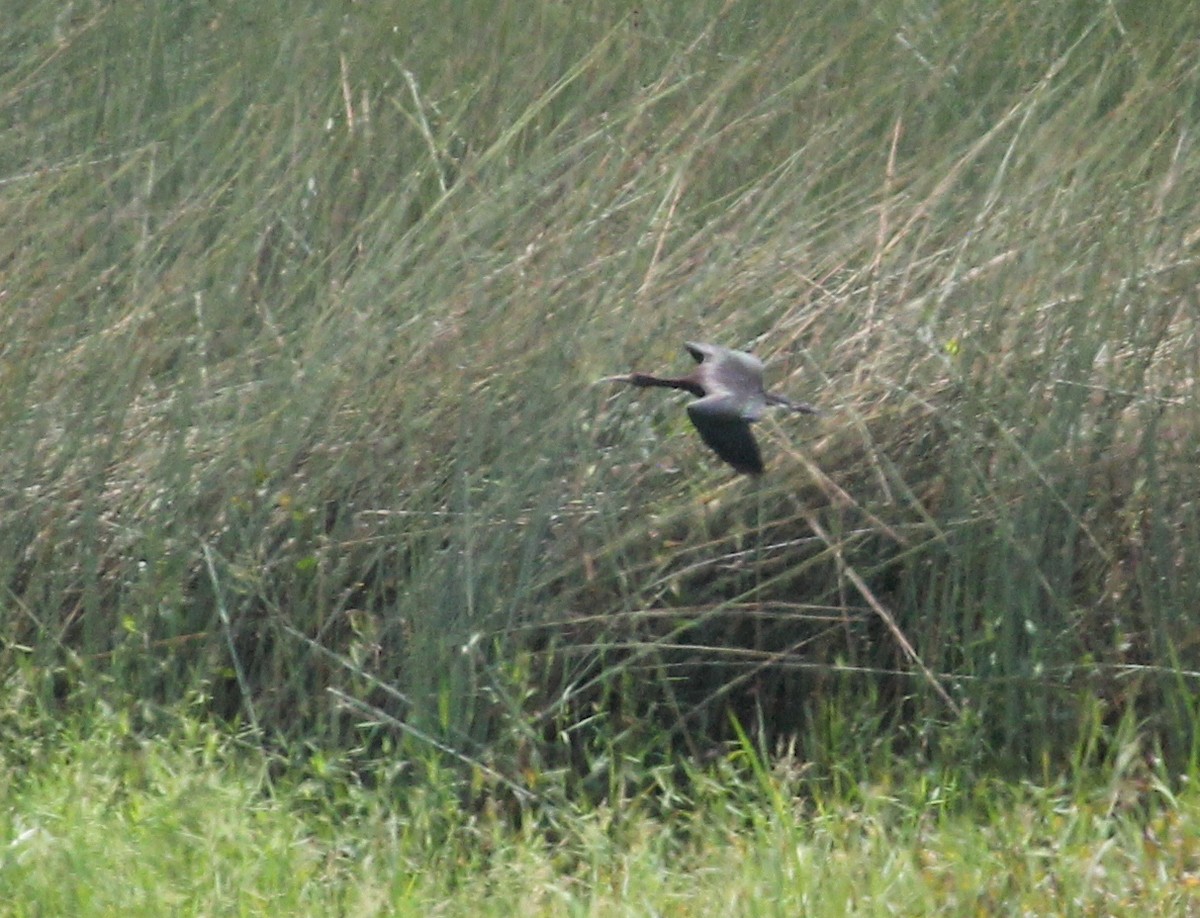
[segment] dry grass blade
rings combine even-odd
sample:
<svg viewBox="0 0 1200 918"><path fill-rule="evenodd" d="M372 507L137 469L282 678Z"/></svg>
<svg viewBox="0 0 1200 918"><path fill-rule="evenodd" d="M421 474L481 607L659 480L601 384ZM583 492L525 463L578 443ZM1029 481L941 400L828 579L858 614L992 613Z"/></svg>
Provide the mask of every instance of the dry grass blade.
<svg viewBox="0 0 1200 918"><path fill-rule="evenodd" d="M810 527L823 540L833 553L838 562L839 569L851 582L862 597L885 624L903 653L919 670L929 685L957 717L963 713L961 706L950 696L937 677L922 660L889 611L877 598L854 568L845 561L840 545L832 539L816 518L810 513L805 516Z"/></svg>

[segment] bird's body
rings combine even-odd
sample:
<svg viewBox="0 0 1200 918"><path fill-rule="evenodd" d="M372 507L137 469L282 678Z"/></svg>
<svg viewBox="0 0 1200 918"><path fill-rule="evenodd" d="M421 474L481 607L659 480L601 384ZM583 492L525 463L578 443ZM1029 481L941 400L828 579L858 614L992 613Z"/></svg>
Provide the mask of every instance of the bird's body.
<svg viewBox="0 0 1200 918"><path fill-rule="evenodd" d="M803 413L817 413L815 407L802 403L794 403L782 396L766 391L763 382L763 364L751 354L710 344L688 342L684 346L699 364L692 373L681 377L661 377L639 373L607 378L611 381L623 381L638 387L663 387L685 390L697 398L687 406L689 417L706 444L737 471L748 474L760 474L763 470L761 454L749 426L760 418L769 405L779 405Z"/></svg>

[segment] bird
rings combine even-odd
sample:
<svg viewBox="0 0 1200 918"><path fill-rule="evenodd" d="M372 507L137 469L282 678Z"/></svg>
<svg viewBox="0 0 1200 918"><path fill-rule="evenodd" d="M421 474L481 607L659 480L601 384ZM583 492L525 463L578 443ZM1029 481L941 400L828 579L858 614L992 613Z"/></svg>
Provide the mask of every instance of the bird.
<svg viewBox="0 0 1200 918"><path fill-rule="evenodd" d="M795 402L779 394L766 391L763 381L764 366L760 360L746 352L706 343L685 342L685 348L699 365L689 374L678 377L662 377L641 373L605 377L601 382L625 382L638 388L659 387L685 390L697 399L687 405L689 417L705 443L723 460L741 474L762 475L764 467L759 448L749 424L760 419L768 406L775 405L805 414L820 414L819 410L807 403Z"/></svg>

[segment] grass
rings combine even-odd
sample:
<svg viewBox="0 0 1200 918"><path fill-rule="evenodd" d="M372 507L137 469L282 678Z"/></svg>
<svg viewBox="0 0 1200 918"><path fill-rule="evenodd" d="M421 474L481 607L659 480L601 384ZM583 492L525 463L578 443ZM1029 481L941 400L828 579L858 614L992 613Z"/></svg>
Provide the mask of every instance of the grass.
<svg viewBox="0 0 1200 918"><path fill-rule="evenodd" d="M834 3L800 22L790 8L679 4L654 15L629 7L494 13L503 29L481 47L443 30L387 29L388 13L331 19L323 7L140 11L90 7L47 28L32 8L14 31L6 98L17 127L3 139L10 238L6 259L4 453L12 458L0 559L14 625L9 662L25 654L61 685L99 669L150 694L184 695L203 672L218 711L278 732L355 743L341 700L349 696L470 755L503 735L534 739L620 705L622 679L653 687L641 712L694 749L727 738L725 709L787 737L810 715L788 699L864 690L923 722L953 722L966 706L993 729L987 745L1015 763L1038 763L1047 722L1070 732L1084 688L1111 701L1111 721L1136 708L1189 759L1193 721L1194 580L1177 560L1195 552L1190 419L1194 165L1183 124L1197 70L1177 43L1191 7L1167 4L1159 22L1084 3L1067 16L1006 6L986 16L895 5L847 19ZM782 387L821 402L829 417L816 425L764 425L773 470L757 488L732 480L695 445L675 404L594 388L601 373L678 361L677 340L698 336L757 349Z"/></svg>
<svg viewBox="0 0 1200 918"><path fill-rule="evenodd" d="M839 906L940 893L980 904L1029 896L1032 909L1160 907L1189 888L1198 678L1196 307L1200 169L1191 137L1200 75L1195 4L887 3L454 4L229 3L17 5L0 35L0 221L0 680L11 703L2 746L20 808L8 815L12 852L56 838L80 876L112 877L109 855L145 865L153 889L166 836L198 847L181 910L216 908L207 861L254 874L241 886L290 910L342 910L349 888L393 908L529 894L531 907L639 908L624 890L649 883L661 910L734 908L721 891L774 889L796 871ZM734 477L705 451L672 396L595 386L604 374L684 365L678 342L697 338L751 349L767 361L771 386L822 406L820 421L775 418L758 425L769 470L759 482ZM92 906L53 869L53 844L29 856L48 879L31 903L116 910L119 884L91 883ZM131 780L144 822L98 804ZM313 794L326 785L352 816L343 830ZM1113 787L1145 787L1151 805L1111 805ZM337 854L349 834L372 840L372 857ZM773 776L789 748L804 781ZM405 857L416 879L378 878Z"/></svg>
<svg viewBox="0 0 1200 918"><path fill-rule="evenodd" d="M434 769L420 787L394 797L366 787L335 761L313 757L306 776L275 781L254 749L188 719L177 720L149 740L115 714L94 714L84 733L68 727L36 760L15 771L7 761L0 885L9 914L342 914L794 914L974 914L999 910L1041 914L1185 914L1200 883L1200 816L1192 789L1175 794L1132 748L1115 757L1108 779L1099 783L1011 784L983 780L967 787L951 771L910 771L859 783L836 797L805 776L804 765L783 755L769 768L746 747L678 782L595 807L568 803L528 812L520 829L493 810L462 811L455 792Z"/></svg>

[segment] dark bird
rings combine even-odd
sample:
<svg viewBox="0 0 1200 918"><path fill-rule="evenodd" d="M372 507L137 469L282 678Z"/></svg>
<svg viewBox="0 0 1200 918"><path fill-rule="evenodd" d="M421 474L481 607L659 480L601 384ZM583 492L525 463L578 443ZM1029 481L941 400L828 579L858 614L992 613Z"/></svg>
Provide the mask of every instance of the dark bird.
<svg viewBox="0 0 1200 918"><path fill-rule="evenodd" d="M687 342L685 347L699 365L690 374L679 377L660 377L639 373L608 377L604 381L626 382L636 387L661 387L685 390L697 398L687 406L689 416L705 443L738 472L757 475L764 469L759 448L751 432L750 424L760 418L768 405L779 405L794 411L813 414L820 413L810 404L793 402L783 396L765 390L763 382L763 364L751 354L710 344Z"/></svg>

